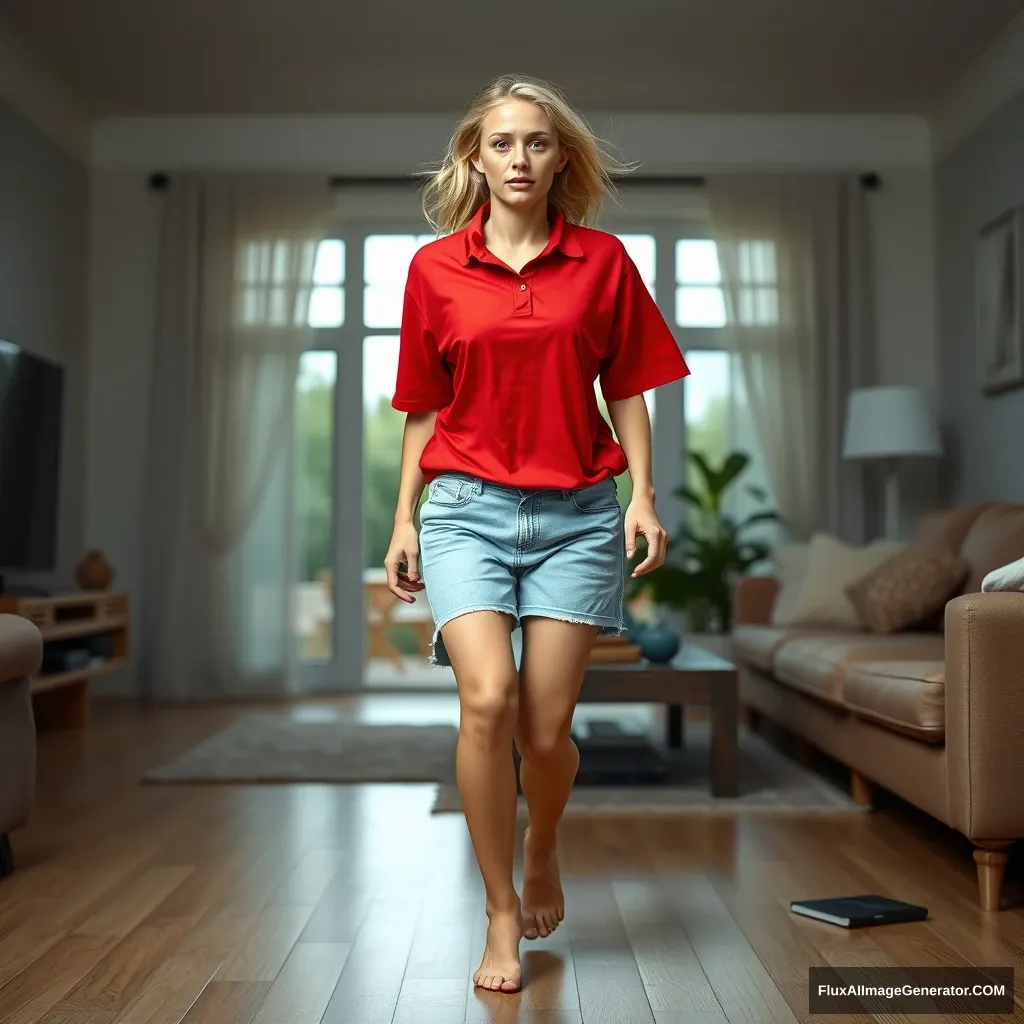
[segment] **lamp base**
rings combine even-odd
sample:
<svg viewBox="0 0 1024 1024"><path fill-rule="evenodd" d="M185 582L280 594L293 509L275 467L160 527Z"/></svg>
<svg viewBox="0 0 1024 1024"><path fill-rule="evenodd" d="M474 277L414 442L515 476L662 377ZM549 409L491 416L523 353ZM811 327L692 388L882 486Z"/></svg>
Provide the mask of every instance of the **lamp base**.
<svg viewBox="0 0 1024 1024"><path fill-rule="evenodd" d="M898 462L894 459L886 459L885 466L885 539L889 541L896 541L900 539L900 507Z"/></svg>

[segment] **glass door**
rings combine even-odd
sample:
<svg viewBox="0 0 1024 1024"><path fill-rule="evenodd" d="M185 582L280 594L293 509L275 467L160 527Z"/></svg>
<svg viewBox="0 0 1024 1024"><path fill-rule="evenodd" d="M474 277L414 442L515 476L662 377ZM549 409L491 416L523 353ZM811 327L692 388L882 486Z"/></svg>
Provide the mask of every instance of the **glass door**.
<svg viewBox="0 0 1024 1024"><path fill-rule="evenodd" d="M295 438L298 456L294 485L298 528L293 633L301 689L305 692L354 692L370 684L404 686L422 677L436 684L440 673L426 665L433 625L424 595L408 608L387 591L383 562L390 539L399 482L404 415L392 408L405 282L413 253L435 235L422 232L424 224L408 188L340 191L334 229L319 247L310 320L316 340L302 359L297 379Z"/></svg>

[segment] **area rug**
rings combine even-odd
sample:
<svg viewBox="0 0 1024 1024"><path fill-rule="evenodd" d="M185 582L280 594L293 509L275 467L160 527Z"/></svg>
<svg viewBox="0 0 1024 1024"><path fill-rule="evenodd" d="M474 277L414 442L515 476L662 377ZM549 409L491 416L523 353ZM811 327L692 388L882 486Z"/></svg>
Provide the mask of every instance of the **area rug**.
<svg viewBox="0 0 1024 1024"><path fill-rule="evenodd" d="M142 782L191 784L210 783L432 783L438 786L432 813L462 813L453 770L457 730L451 725L370 724L335 715L305 718L277 712L250 713L170 762L144 773ZM844 790L790 760L755 733L740 729L740 795L735 798L715 798L709 790L710 734L704 722L687 725L685 749L670 754L668 779L662 784L626 786L577 785L565 813L863 813Z"/></svg>

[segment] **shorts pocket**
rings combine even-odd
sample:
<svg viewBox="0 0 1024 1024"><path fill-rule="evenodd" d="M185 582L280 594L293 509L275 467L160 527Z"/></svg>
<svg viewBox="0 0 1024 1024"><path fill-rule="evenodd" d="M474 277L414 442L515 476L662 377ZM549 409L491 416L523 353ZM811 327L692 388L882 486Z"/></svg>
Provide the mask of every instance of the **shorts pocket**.
<svg viewBox="0 0 1024 1024"><path fill-rule="evenodd" d="M431 481L428 500L431 504L449 507L461 507L469 503L472 497L474 489L473 483L469 480L454 477L440 476Z"/></svg>
<svg viewBox="0 0 1024 1024"><path fill-rule="evenodd" d="M578 489L570 492L570 499L574 507L579 511L589 513L598 513L612 511L622 511L617 495L617 489L614 479L607 478L589 486Z"/></svg>

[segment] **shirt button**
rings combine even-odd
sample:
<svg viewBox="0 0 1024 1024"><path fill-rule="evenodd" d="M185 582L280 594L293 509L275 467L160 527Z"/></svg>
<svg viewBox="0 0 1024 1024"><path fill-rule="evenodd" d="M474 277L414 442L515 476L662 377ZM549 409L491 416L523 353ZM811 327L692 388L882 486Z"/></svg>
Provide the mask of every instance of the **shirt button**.
<svg viewBox="0 0 1024 1024"><path fill-rule="evenodd" d="M524 291L527 289L527 285L524 283L525 284L521 284L521 290Z"/></svg>

